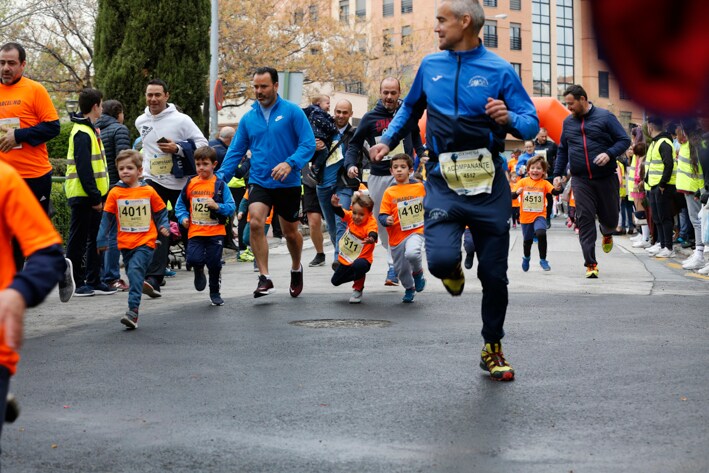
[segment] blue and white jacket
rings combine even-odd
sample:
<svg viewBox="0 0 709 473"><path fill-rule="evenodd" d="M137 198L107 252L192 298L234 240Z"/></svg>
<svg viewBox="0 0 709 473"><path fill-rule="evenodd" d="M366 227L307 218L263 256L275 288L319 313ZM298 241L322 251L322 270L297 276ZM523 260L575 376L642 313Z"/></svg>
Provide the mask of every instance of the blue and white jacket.
<svg viewBox="0 0 709 473"><path fill-rule="evenodd" d="M418 70L410 91L381 141L391 147L396 146L402 137L401 131L409 128L411 122L419 119L427 108L426 145L432 160L436 162L440 153L486 148L495 156L504 150L504 141L507 133L524 140L535 138L539 128L539 122L534 105L521 83L519 77L510 64L481 45L470 51L445 51L425 56ZM509 124L501 127L484 112L488 98L499 99L505 102L509 112Z"/></svg>
<svg viewBox="0 0 709 473"><path fill-rule="evenodd" d="M226 182L229 182L247 151L251 151L251 162L249 182L265 188L274 188L297 187L301 185L300 170L311 160L316 148L315 139L311 126L300 107L277 96L276 100L267 122L257 101L252 105L252 109L240 121L236 135L232 141L217 175ZM273 168L284 161L293 168L283 182L273 179L271 173Z"/></svg>

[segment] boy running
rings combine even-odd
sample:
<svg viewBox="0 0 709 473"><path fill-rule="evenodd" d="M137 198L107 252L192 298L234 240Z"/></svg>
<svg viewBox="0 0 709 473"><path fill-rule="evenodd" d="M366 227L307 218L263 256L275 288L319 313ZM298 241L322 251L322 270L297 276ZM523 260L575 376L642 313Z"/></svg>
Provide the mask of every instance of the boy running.
<svg viewBox="0 0 709 473"><path fill-rule="evenodd" d="M336 194L331 197L331 203L335 212L348 226L347 230L340 240L338 257L339 265L332 276L331 281L334 286L338 286L346 282L353 281L353 294L349 300L351 304L360 303L366 275L372 265L374 247L378 239L377 224L372 214L373 202L370 196L358 191L353 194L350 210L343 209L339 198Z"/></svg>
<svg viewBox="0 0 709 473"><path fill-rule="evenodd" d="M158 232L164 236L169 236L169 224L165 204L154 189L141 180L143 159L141 154L134 150L122 150L116 158L116 166L120 180L110 191L105 204L97 241L98 251L105 251L108 246L108 229L118 221L117 245L122 254L126 272L129 282L128 309L120 322L130 330L136 329L138 325L139 308L146 274L153 256Z"/></svg>
<svg viewBox="0 0 709 473"><path fill-rule="evenodd" d="M224 302L220 295L220 279L223 244L226 233L224 225L226 219L235 212L235 202L225 183L213 174L218 160L215 149L208 146L197 149L194 154L194 158L197 175L189 180L182 191L176 205L176 217L183 227L188 228L187 264L192 266L194 273L194 286L197 291L203 291L207 285L204 269L205 263L208 269L210 297L213 306L222 306Z"/></svg>
<svg viewBox="0 0 709 473"><path fill-rule="evenodd" d="M550 271L550 266L546 258L547 249L546 226L546 199L548 194L557 195L562 192L560 186L555 187L545 179L548 164L542 156L537 155L527 160L527 168L528 176L519 180L512 191L512 200L521 195L521 205L520 220L522 228L524 254L522 264L523 271L528 271L531 254L531 248L534 238L538 238L538 243L540 258L540 265L544 271Z"/></svg>
<svg viewBox="0 0 709 473"><path fill-rule="evenodd" d="M424 215L423 206L423 200L425 193L424 185L420 182L409 183L410 176L413 169L413 161L411 157L402 153L391 157L391 171L396 183L388 188L383 195L378 218L380 224L385 227L389 237L389 242L395 270L400 281L405 290L402 302L409 303L414 302L415 292L422 292L427 282L423 274L422 260Z"/></svg>

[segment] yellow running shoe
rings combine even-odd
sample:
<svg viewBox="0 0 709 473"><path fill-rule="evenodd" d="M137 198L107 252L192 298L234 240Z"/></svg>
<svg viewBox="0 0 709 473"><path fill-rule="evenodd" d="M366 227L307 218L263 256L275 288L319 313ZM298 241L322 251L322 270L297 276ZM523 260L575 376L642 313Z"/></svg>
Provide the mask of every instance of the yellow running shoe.
<svg viewBox="0 0 709 473"><path fill-rule="evenodd" d="M598 278L599 276L599 272L597 266L597 264L589 264L587 267L586 274L586 278Z"/></svg>
<svg viewBox="0 0 709 473"><path fill-rule="evenodd" d="M510 365L505 359L501 346L501 343L486 343L481 352L481 357L480 368L489 372L492 379L500 381L512 381L514 378L514 371Z"/></svg>
<svg viewBox="0 0 709 473"><path fill-rule="evenodd" d="M465 281L465 277L459 262L453 273L451 278L442 279L443 284L447 291L453 296L458 296L462 294L464 287Z"/></svg>
<svg viewBox="0 0 709 473"><path fill-rule="evenodd" d="M612 250L613 246L613 239L612 235L606 235L608 236L603 236L602 241L602 248L605 253L609 253Z"/></svg>

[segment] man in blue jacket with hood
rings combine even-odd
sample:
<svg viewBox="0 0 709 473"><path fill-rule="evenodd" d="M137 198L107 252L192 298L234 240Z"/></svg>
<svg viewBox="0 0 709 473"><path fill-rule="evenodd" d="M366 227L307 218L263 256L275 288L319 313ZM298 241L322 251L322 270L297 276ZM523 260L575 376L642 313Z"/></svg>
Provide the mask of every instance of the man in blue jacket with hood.
<svg viewBox="0 0 709 473"><path fill-rule="evenodd" d="M595 244L597 236L595 223L596 215L599 221L599 228L603 236L602 247L605 253L610 252L613 246L612 234L617 225L619 213L619 181L616 172L616 157L622 155L630 145L630 139L616 117L608 111L590 103L585 90L579 85L571 85L563 92L564 100L568 109L573 113L564 120L554 171L554 186L558 185L568 166L572 179L571 184L576 204L576 222L585 263L587 278L598 278L597 261L595 257Z"/></svg>
<svg viewBox="0 0 709 473"><path fill-rule="evenodd" d="M274 288L268 269L268 244L264 229L266 219L272 206L280 221L292 261L290 291L291 297L296 297L301 293L303 285L303 272L301 261L303 240L298 228L301 190L301 169L308 163L316 149L315 137L306 116L300 107L278 96L278 74L274 68L263 67L256 70L253 77L254 92L257 100L250 111L240 121L236 136L230 145L220 169L216 174L227 183L233 177L237 167L248 150L252 152L248 190L252 248L260 274L257 288L254 293L255 298L274 293Z"/></svg>

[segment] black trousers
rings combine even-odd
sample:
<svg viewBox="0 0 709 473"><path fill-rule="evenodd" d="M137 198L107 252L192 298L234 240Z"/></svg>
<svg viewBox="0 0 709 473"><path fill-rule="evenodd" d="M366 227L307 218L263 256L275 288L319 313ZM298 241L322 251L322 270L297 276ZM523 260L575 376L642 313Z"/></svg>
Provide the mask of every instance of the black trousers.
<svg viewBox="0 0 709 473"><path fill-rule="evenodd" d="M657 233L655 240L660 243L662 248L673 249L673 230L674 220L673 203L676 193L676 187L673 185L667 185L663 191L660 191L659 185L651 188L648 197L654 221L656 225Z"/></svg>
<svg viewBox="0 0 709 473"><path fill-rule="evenodd" d="M169 246L170 242L170 237L165 237L158 232L158 240L160 244L156 246L153 256L146 275L157 282L161 282L164 278L165 269L168 263ZM158 194L166 204L170 202L174 210L176 207L176 203L181 191L180 190L168 189L153 181L147 180L146 182L155 189ZM179 225L185 247L187 242L186 235L183 226Z"/></svg>
<svg viewBox="0 0 709 473"><path fill-rule="evenodd" d="M576 204L575 213L575 222L579 232L579 238L586 267L597 262L595 255L595 247L597 235L595 223L596 216L598 218L600 230L603 236L611 235L617 226L619 214L619 184L617 176L614 174L609 176L596 179L591 179L575 176L571 182Z"/></svg>
<svg viewBox="0 0 709 473"><path fill-rule="evenodd" d="M86 285L94 287L99 285L102 262L103 258L98 255L96 241L103 212L95 211L87 199L78 199L70 204L71 208L70 230L66 250L66 256L73 264L73 275L77 288Z"/></svg>

